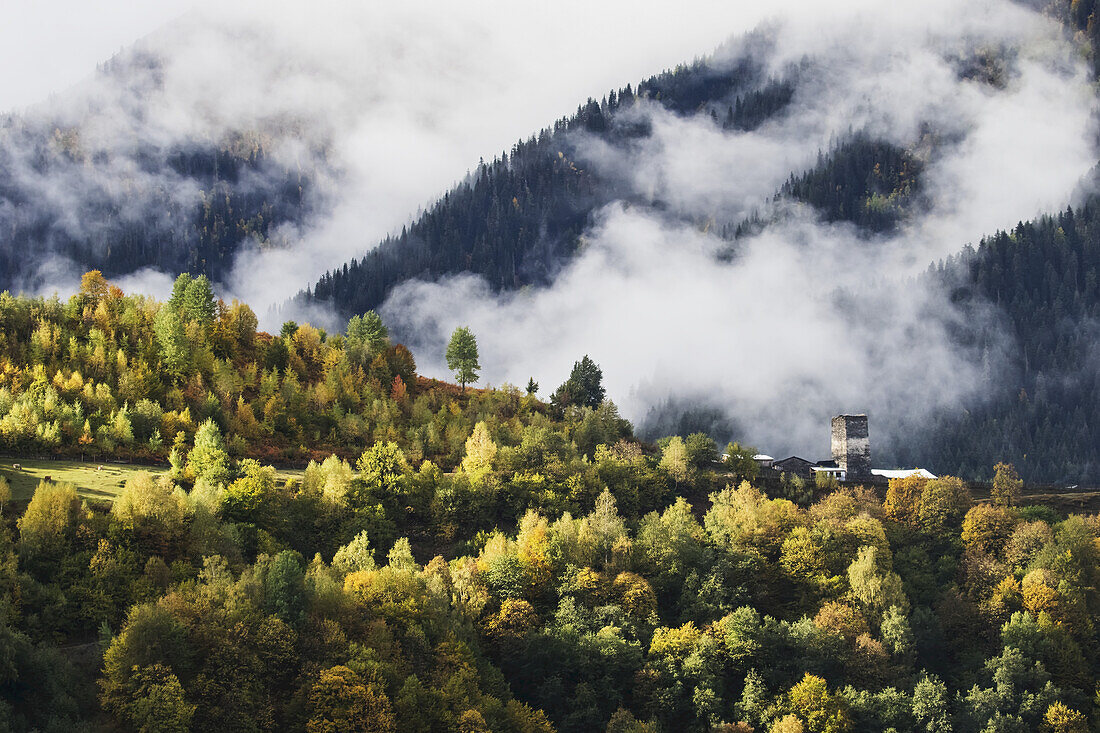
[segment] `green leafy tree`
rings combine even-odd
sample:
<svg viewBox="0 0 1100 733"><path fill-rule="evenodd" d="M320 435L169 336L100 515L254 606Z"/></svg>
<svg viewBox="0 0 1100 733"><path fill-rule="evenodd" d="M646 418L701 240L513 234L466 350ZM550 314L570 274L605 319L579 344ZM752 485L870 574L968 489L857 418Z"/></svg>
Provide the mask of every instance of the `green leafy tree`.
<svg viewBox="0 0 1100 733"><path fill-rule="evenodd" d="M371 309L361 316L353 316L348 322L346 334L346 347L345 352L350 362L366 368L377 354L384 350L388 343L388 330L377 313Z"/></svg>
<svg viewBox="0 0 1100 733"><path fill-rule="evenodd" d="M160 351L162 365L167 372L178 379L189 373L191 365L191 354L182 320L178 312L173 307L161 307L154 321L154 330L156 341Z"/></svg>
<svg viewBox="0 0 1100 733"><path fill-rule="evenodd" d="M848 569L848 579L852 594L867 611L880 616L893 607L898 607L903 612L908 610L909 604L904 592L901 579L896 573L882 568L879 548L873 545L860 547L856 560L852 562Z"/></svg>
<svg viewBox="0 0 1100 733"><path fill-rule="evenodd" d="M155 478L148 472L142 471L129 478L111 508L111 514L122 527L138 536L150 539L159 547L165 547L171 539L182 533L186 512L186 497L167 476Z"/></svg>
<svg viewBox="0 0 1100 733"><path fill-rule="evenodd" d="M159 664L176 673L185 675L193 671L192 662L195 650L188 641L184 627L168 611L154 604L142 604L131 608L121 631L104 654L101 681L101 698L104 708L125 719L134 719L133 705L142 693L141 686L161 677L160 683L171 687L171 683L160 675L143 675L142 671ZM169 690L165 690L165 697L170 697Z"/></svg>
<svg viewBox="0 0 1100 733"><path fill-rule="evenodd" d="M690 434L685 440L685 447L687 451L689 461L697 468L702 469L708 467L713 463L717 462L718 458L717 444L708 434L699 432Z"/></svg>
<svg viewBox="0 0 1100 733"><path fill-rule="evenodd" d="M180 309L185 318L208 329L212 326L217 312L217 306L212 287L208 278L203 274L187 283L180 302Z"/></svg>
<svg viewBox="0 0 1100 733"><path fill-rule="evenodd" d="M937 534L948 535L961 525L962 521L973 502L967 486L960 478L945 476L937 479L927 481L923 486L919 508L919 520L925 529Z"/></svg>
<svg viewBox="0 0 1100 733"><path fill-rule="evenodd" d="M745 480L752 482L756 479L759 471L759 465L754 458L756 449L743 445L738 442L729 442L725 450L725 462L730 471L734 473L738 481Z"/></svg>
<svg viewBox="0 0 1100 733"><path fill-rule="evenodd" d="M950 696L946 685L938 677L926 675L919 680L914 688L912 703L912 712L919 725L919 730L929 733L952 733L953 729L950 712Z"/></svg>
<svg viewBox="0 0 1100 733"><path fill-rule="evenodd" d="M187 468L196 479L202 479L216 485L226 483L230 475L229 466L229 457L220 431L216 423L211 418L202 423L195 435L195 443L187 458Z"/></svg>
<svg viewBox="0 0 1100 733"><path fill-rule="evenodd" d="M174 281L172 293L167 304L179 313L183 310L183 305L187 290L193 279L189 273L184 272L177 276L176 280Z"/></svg>
<svg viewBox="0 0 1100 733"><path fill-rule="evenodd" d="M457 327L453 333L446 352L446 359L448 367L454 373L455 377L464 390L467 384L478 381L478 370L482 367L479 363L478 349L475 337L467 327Z"/></svg>
<svg viewBox="0 0 1100 733"><path fill-rule="evenodd" d="M20 549L26 557L38 559L48 564L58 560L69 545L72 533L77 523L80 503L73 484L41 481L22 517L18 521Z"/></svg>
<svg viewBox="0 0 1100 733"><path fill-rule="evenodd" d="M252 523L264 523L271 515L268 504L275 492L275 472L273 468L261 466L258 462L250 459L242 462L242 475L228 486L222 498L222 509L225 516L231 520Z"/></svg>
<svg viewBox="0 0 1100 733"><path fill-rule="evenodd" d="M694 468L692 464L685 444L682 438L674 435L669 441L663 451L659 466L677 485L683 484L691 481L694 476Z"/></svg>
<svg viewBox="0 0 1100 733"><path fill-rule="evenodd" d="M399 489L410 469L404 454L396 442L389 441L375 443L357 459L356 467L360 473L360 480L373 490L392 493Z"/></svg>
<svg viewBox="0 0 1100 733"><path fill-rule="evenodd" d="M292 626L299 624L304 616L305 606L304 570L298 553L289 550L281 552L272 559L264 577L264 611L276 616Z"/></svg>
<svg viewBox="0 0 1100 733"><path fill-rule="evenodd" d="M349 543L338 549L333 558L332 567L339 572L346 574L356 572L372 570L376 568L373 552L369 542L368 533L364 530L354 537Z"/></svg>
<svg viewBox="0 0 1100 733"><path fill-rule="evenodd" d="M122 712L124 718L128 718L136 730L142 733L188 733L197 706L187 701L184 689L175 674L161 663L140 669L131 679L132 701Z"/></svg>

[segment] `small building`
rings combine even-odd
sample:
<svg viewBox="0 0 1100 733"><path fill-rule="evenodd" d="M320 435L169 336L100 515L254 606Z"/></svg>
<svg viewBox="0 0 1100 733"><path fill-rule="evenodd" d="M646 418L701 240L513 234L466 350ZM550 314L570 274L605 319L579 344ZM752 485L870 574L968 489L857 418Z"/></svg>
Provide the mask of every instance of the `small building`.
<svg viewBox="0 0 1100 733"><path fill-rule="evenodd" d="M808 480L819 474L824 474L834 477L838 482L884 486L890 478L906 478L916 475L931 480L938 476L923 468L901 469L871 469L868 419L866 414L845 414L835 416L831 422L831 438L832 458L813 462L794 455L777 461L764 453L752 456L760 468L795 476Z"/></svg>
<svg viewBox="0 0 1100 733"><path fill-rule="evenodd" d="M772 467L775 461L773 457L763 454L757 454L753 456L753 460L756 461L760 468L764 469Z"/></svg>
<svg viewBox="0 0 1100 733"><path fill-rule="evenodd" d="M834 465L830 466L817 465L810 468L815 477L822 474L833 476L839 482L843 482L847 480L847 471L844 469Z"/></svg>
<svg viewBox="0 0 1100 733"><path fill-rule="evenodd" d="M807 479L811 478L813 465L814 466L812 462L796 456L792 456L778 461L773 461L772 466L773 470L801 477Z"/></svg>

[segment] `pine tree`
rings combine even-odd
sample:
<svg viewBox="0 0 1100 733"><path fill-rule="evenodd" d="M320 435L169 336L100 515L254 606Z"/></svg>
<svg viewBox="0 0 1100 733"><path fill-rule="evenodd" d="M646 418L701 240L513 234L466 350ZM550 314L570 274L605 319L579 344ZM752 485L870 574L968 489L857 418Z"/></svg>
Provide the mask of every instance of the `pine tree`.
<svg viewBox="0 0 1100 733"><path fill-rule="evenodd" d="M552 403L560 409L572 405L590 407L594 409L598 407L604 399L605 391L602 385L602 369L586 354L580 361L575 362L569 378L556 390L551 399Z"/></svg>
<svg viewBox="0 0 1100 733"><path fill-rule="evenodd" d="M361 316L353 316L348 323L347 330L346 353L350 362L365 367L370 363L372 359L388 345L388 330L377 313L371 309Z"/></svg>
<svg viewBox="0 0 1100 733"><path fill-rule="evenodd" d="M183 294L181 305L182 312L188 320L198 323L209 328L213 323L217 309L215 297L209 280L204 274L190 281Z"/></svg>

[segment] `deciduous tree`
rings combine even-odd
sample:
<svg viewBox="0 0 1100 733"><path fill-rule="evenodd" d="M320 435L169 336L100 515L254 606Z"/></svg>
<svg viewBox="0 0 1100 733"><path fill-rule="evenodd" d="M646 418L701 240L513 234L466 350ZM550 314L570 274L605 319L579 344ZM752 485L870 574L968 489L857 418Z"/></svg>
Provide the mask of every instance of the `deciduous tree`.
<svg viewBox="0 0 1100 733"><path fill-rule="evenodd" d="M999 462L994 466L995 474L992 484L991 497L993 503L1002 506L1013 506L1019 503L1023 483L1013 465L1005 462Z"/></svg>
<svg viewBox="0 0 1100 733"><path fill-rule="evenodd" d="M467 327L457 327L453 333L446 352L447 367L454 372L455 378L464 389L467 384L477 381L480 367L477 344L474 335Z"/></svg>

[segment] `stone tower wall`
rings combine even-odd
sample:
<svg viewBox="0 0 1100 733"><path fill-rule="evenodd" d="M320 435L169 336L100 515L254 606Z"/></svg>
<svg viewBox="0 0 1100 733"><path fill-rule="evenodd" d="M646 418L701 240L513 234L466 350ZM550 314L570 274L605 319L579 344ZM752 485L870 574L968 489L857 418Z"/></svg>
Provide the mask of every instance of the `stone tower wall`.
<svg viewBox="0 0 1100 733"><path fill-rule="evenodd" d="M869 446L868 419L866 415L841 415L833 418L831 426L832 448L833 457L841 469L846 470L848 480L870 477L871 473Z"/></svg>

